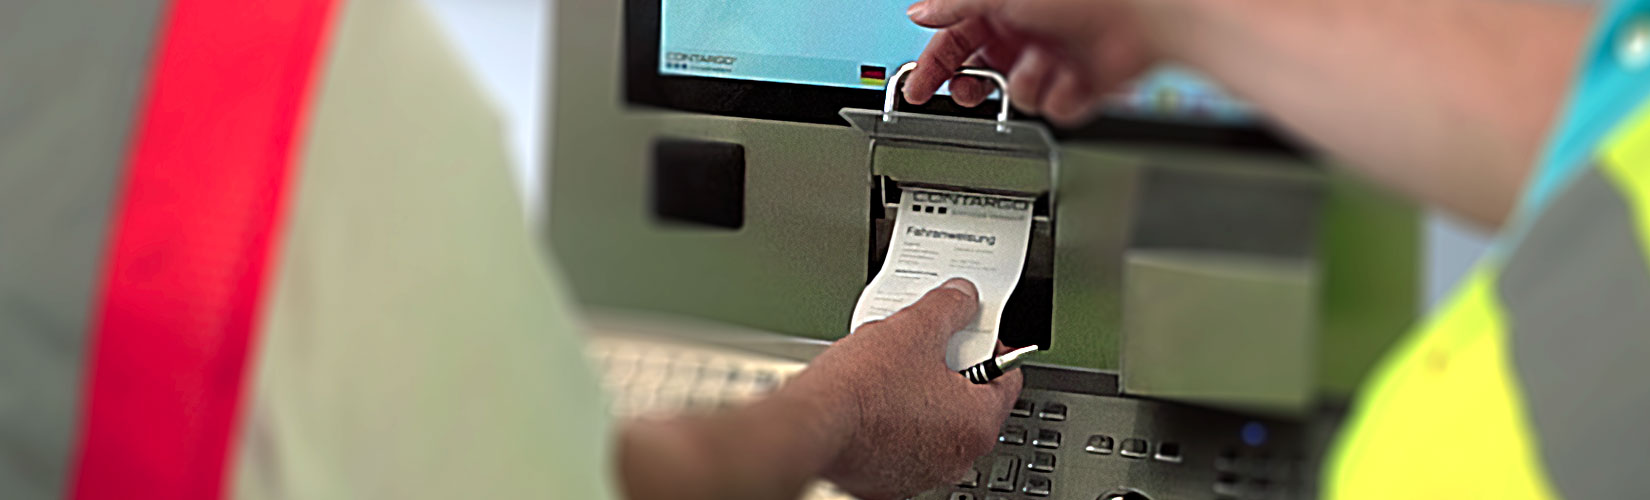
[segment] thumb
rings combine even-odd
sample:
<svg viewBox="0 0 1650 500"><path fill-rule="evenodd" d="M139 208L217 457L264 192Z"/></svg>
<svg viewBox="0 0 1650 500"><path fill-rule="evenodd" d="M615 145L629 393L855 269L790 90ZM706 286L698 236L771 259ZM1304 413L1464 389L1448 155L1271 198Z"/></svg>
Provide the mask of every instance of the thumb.
<svg viewBox="0 0 1650 500"><path fill-rule="evenodd" d="M922 298L888 318L887 322L910 337L919 339L925 344L943 347L957 331L974 321L978 313L978 293L976 287L966 279L954 278L925 294Z"/></svg>
<svg viewBox="0 0 1650 500"><path fill-rule="evenodd" d="M1011 409L1018 398L1023 385L1024 375L1020 369L1014 369L982 386L976 386L988 394L991 402L995 404L992 409L999 409L1005 414Z"/></svg>

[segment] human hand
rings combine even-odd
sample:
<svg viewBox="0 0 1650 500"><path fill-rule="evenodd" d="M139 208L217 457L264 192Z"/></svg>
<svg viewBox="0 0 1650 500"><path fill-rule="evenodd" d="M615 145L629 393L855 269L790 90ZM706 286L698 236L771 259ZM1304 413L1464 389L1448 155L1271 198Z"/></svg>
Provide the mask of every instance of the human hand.
<svg viewBox="0 0 1650 500"><path fill-rule="evenodd" d="M847 420L850 438L823 474L841 488L863 499L900 498L958 479L976 459L993 449L1000 427L1021 390L1022 376L1017 369L986 385L975 385L944 364L946 345L955 332L972 322L978 314L977 289L968 281L956 278L933 290L917 302L882 321L868 323L821 354L787 389L806 394L827 395L837 408L854 416Z"/></svg>
<svg viewBox="0 0 1650 500"><path fill-rule="evenodd" d="M1146 29L1134 0L923 0L909 7L908 16L919 25L939 29L919 58L917 68L908 76L903 90L908 101L921 105L963 66L985 65L1006 74L1013 104L1024 113L1041 115L1060 126L1077 125L1091 117L1105 95L1142 73L1158 58L1146 35ZM995 88L991 83L966 76L951 81L952 99L970 108L983 102Z"/></svg>

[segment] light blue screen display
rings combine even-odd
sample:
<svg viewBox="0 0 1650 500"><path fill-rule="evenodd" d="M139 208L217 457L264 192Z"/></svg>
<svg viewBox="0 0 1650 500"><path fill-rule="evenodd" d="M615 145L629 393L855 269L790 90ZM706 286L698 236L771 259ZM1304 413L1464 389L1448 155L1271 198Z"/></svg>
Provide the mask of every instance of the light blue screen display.
<svg viewBox="0 0 1650 500"><path fill-rule="evenodd" d="M911 24L904 12L911 0L662 0L659 74L737 79L824 86L882 90L893 69L917 58L935 31ZM1107 114L1175 121L1242 123L1252 119L1249 107L1229 97L1191 72L1167 67L1153 71L1105 104Z"/></svg>

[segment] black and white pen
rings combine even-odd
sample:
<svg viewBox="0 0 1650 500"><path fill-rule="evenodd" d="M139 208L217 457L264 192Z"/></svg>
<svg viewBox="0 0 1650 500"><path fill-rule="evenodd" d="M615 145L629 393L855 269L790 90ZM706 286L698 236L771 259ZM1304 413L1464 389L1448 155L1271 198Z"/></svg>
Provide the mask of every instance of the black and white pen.
<svg viewBox="0 0 1650 500"><path fill-rule="evenodd" d="M1015 350L993 359L988 359L959 372L975 384L986 384L1018 366L1023 357L1037 351L1039 346L1032 345Z"/></svg>

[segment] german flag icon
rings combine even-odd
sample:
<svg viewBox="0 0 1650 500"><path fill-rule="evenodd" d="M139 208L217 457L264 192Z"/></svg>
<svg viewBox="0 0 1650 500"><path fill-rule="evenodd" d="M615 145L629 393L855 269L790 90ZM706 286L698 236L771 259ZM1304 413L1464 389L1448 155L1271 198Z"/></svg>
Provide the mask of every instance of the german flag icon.
<svg viewBox="0 0 1650 500"><path fill-rule="evenodd" d="M886 84L887 72L886 68L881 66L865 65L860 65L860 83L867 85L883 86Z"/></svg>

